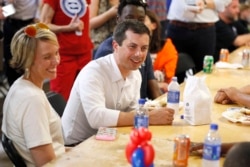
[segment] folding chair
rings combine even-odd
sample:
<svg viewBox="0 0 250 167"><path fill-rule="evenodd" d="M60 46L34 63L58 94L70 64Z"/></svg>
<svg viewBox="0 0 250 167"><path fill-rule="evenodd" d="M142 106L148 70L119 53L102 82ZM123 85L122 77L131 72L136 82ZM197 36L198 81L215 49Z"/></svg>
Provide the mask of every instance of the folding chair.
<svg viewBox="0 0 250 167"><path fill-rule="evenodd" d="M18 152L14 146L11 140L3 133L2 132L2 136L1 139L3 147L7 155L14 165L16 167L26 167L26 165L23 159Z"/></svg>
<svg viewBox="0 0 250 167"><path fill-rule="evenodd" d="M179 53L178 55L178 59L176 69L176 75L178 78L178 82L181 83L189 76L193 75L195 72L195 63L194 63L192 58L186 53Z"/></svg>
<svg viewBox="0 0 250 167"><path fill-rule="evenodd" d="M51 105L53 107L60 117L62 116L64 109L66 105L66 101L61 94L51 91L50 91L46 93L47 98Z"/></svg>

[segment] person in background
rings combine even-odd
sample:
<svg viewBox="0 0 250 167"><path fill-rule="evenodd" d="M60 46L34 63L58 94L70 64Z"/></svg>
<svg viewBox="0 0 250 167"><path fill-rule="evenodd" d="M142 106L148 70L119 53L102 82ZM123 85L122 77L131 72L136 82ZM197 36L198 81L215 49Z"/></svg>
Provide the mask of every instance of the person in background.
<svg viewBox="0 0 250 167"><path fill-rule="evenodd" d="M246 29L250 30L250 5L248 4L240 4L239 20L239 22L241 22L244 26Z"/></svg>
<svg viewBox="0 0 250 167"><path fill-rule="evenodd" d="M150 39L150 32L143 22L129 19L121 22L117 25L113 34L113 40L112 45L114 49L114 52L106 56L92 61L82 69L77 78L71 91L70 97L67 104L62 117L63 132L66 144L67 145L74 145L79 143L96 133L99 127L129 126L133 125L135 110L138 104L138 100L140 97L140 88L142 79L139 70L138 70L146 58L148 52ZM165 108L156 109L149 112L149 124L152 125L163 124L168 125L172 124L174 111L171 109L164 107Z"/></svg>
<svg viewBox="0 0 250 167"><path fill-rule="evenodd" d="M69 94L75 79L81 69L91 60L92 56L92 51L93 45L90 38L89 25L89 8L90 0L84 1L71 1L49 0L44 0L44 2L41 13L41 22L48 24L51 30L56 33L60 46L59 52L61 57L61 61L57 69L57 78L50 81L50 90L54 91L62 95L68 101Z"/></svg>
<svg viewBox="0 0 250 167"><path fill-rule="evenodd" d="M41 166L50 161L58 156L63 154L65 150L61 126L60 118L50 104L42 88L45 79L54 79L56 76L56 68L60 61L59 50L59 46L56 35L48 29L47 25L40 23L28 25L16 32L11 42L11 52L13 56L10 63L13 69L19 70L22 75L11 85L3 106L3 117L2 132L11 140L21 156L29 167L36 166Z"/></svg>
<svg viewBox="0 0 250 167"><path fill-rule="evenodd" d="M191 56L195 64L195 72L200 72L203 68L203 60L206 55L214 55L216 39L215 22L218 21L218 12L222 12L225 8L225 6L231 2L231 0L200 0L194 1L178 0L180 1L175 0L171 2L171 3L168 15L169 22L167 31L168 36L172 41L178 52L179 53L186 53Z"/></svg>
<svg viewBox="0 0 250 167"><path fill-rule="evenodd" d="M224 88L222 88L218 90L216 96L215 94L214 100L216 103L225 104L232 104L236 103L240 105L242 105L246 107L250 108L250 85L247 85L243 87L239 89L238 89L234 87Z"/></svg>
<svg viewBox="0 0 250 167"><path fill-rule="evenodd" d="M248 45L250 44L250 35L248 29L243 26L238 20L239 10L239 0L232 0L232 2L226 7L225 11L220 13L219 15L220 19L216 24L216 45L215 60L216 62L219 58L220 50L221 48L225 48L229 50L229 53L233 51L237 48L241 46Z"/></svg>
<svg viewBox="0 0 250 167"><path fill-rule="evenodd" d="M12 57L12 55L10 49L10 45L12 38L17 31L21 28L29 24L36 22L39 20L39 12L40 12L39 8L42 0L4 0L4 5L11 4L13 4L14 7L16 12L12 15L7 17L2 17L3 20L4 18L3 31L3 47L4 63L4 67L5 75L6 75L9 86L11 86L15 80L21 76L17 71L10 66L9 62Z"/></svg>
<svg viewBox="0 0 250 167"><path fill-rule="evenodd" d="M241 142L236 144L228 151L228 152L225 158L225 160L223 164L223 167L249 167L250 165L250 157L249 159L250 151L250 142Z"/></svg>
<svg viewBox="0 0 250 167"><path fill-rule="evenodd" d="M167 31L166 33L167 27L167 4L166 0L146 0L147 4L148 4L148 8L154 13L155 13L159 20L160 20L161 28L161 37L164 41L165 40L167 36Z"/></svg>
<svg viewBox="0 0 250 167"><path fill-rule="evenodd" d="M140 91L141 93L141 98L145 98L154 99L160 96L162 93L159 87L156 79L155 79L152 65L152 61L149 52L148 54L145 61L140 68L140 70L142 77L142 82ZM146 9L147 4L140 0L134 0L130 1L126 0L121 0L119 5L118 8L117 19L117 23L118 23L127 19L135 19L144 22ZM113 52L112 41L113 41L113 37L112 36L107 39L103 41L97 50L94 59L96 59L107 55Z"/></svg>
<svg viewBox="0 0 250 167"><path fill-rule="evenodd" d="M5 18L3 14L2 6L0 6L0 20L6 19ZM2 5L1 3L0 5Z"/></svg>
<svg viewBox="0 0 250 167"><path fill-rule="evenodd" d="M199 142L192 142L191 140L191 144L189 152L190 152L190 155L202 156L203 154L203 150L204 144ZM232 147L237 144L241 142L230 142L228 143L222 143L221 146L221 155L219 156L223 157L227 154Z"/></svg>
<svg viewBox="0 0 250 167"><path fill-rule="evenodd" d="M154 11L146 10L145 24L149 29L151 34L150 49L149 49L151 56L154 69L154 74L162 91L166 93L168 85L172 79L173 76L175 76L176 64L177 64L178 54L170 38L162 40L161 37L161 25L159 21L157 16L152 12Z"/></svg>
<svg viewBox="0 0 250 167"><path fill-rule="evenodd" d="M94 45L94 50L93 55L94 55L96 50L102 41L103 41L107 38L112 35L113 30L116 24L116 19L117 9L119 2L119 0L96 0L92 1L89 7L90 9L90 20L91 38Z"/></svg>
<svg viewBox="0 0 250 167"><path fill-rule="evenodd" d="M167 15L172 1L173 0L166 0L166 5Z"/></svg>

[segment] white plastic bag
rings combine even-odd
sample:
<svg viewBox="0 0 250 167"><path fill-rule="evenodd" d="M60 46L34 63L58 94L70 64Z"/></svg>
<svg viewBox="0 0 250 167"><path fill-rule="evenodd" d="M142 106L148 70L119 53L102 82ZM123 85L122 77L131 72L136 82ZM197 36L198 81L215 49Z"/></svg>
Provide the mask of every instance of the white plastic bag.
<svg viewBox="0 0 250 167"><path fill-rule="evenodd" d="M185 86L183 95L184 105L184 118L189 124L193 125L197 125L210 124L211 122L212 99L212 98L211 94L205 82L205 77L190 76L186 81L186 85Z"/></svg>

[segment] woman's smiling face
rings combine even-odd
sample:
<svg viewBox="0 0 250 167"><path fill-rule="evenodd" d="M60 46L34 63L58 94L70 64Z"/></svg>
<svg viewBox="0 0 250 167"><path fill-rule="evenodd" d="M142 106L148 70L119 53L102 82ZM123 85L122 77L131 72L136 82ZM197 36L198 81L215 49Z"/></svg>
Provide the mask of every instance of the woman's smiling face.
<svg viewBox="0 0 250 167"><path fill-rule="evenodd" d="M43 41L39 40L37 44L36 54L34 60L34 61L30 68L30 76L34 82L42 82L46 79L52 79L56 78L57 68L58 65L60 61L59 50L59 46L47 41Z"/></svg>

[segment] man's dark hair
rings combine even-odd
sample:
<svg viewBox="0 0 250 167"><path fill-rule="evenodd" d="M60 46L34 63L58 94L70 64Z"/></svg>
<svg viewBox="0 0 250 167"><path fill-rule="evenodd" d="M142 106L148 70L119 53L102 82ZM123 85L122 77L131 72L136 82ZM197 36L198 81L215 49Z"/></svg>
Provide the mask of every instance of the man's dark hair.
<svg viewBox="0 0 250 167"><path fill-rule="evenodd" d="M125 34L127 30L131 30L133 32L137 34L148 34L149 38L150 37L150 33L149 29L145 26L145 24L139 21L135 20L128 20L130 19L122 21L118 24L117 25L113 34L113 39L121 46L123 41L126 39L126 34Z"/></svg>
<svg viewBox="0 0 250 167"><path fill-rule="evenodd" d="M228 152L225 159L223 167L249 167L250 165L250 157L249 159L250 153L250 142L241 142L236 144L235 144Z"/></svg>
<svg viewBox="0 0 250 167"><path fill-rule="evenodd" d="M120 2L118 8L118 12L117 12L119 16L121 16L123 8L128 5L132 5L139 6L143 7L146 12L147 3L143 0L120 0Z"/></svg>

